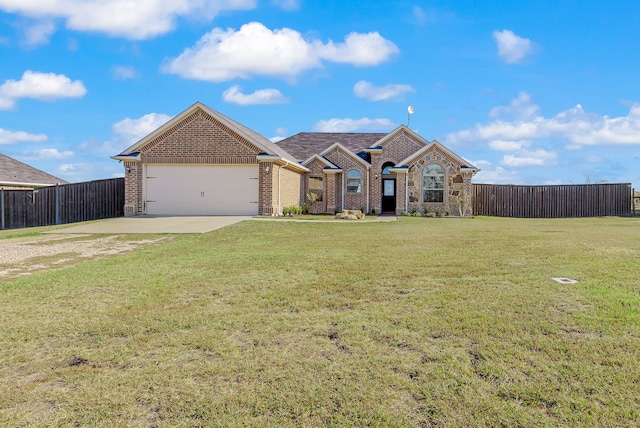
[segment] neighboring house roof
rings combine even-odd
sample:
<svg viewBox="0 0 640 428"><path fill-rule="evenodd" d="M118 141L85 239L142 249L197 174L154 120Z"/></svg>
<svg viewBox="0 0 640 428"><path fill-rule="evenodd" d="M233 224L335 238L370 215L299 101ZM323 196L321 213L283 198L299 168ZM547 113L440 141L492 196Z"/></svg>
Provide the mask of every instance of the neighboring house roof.
<svg viewBox="0 0 640 428"><path fill-rule="evenodd" d="M0 186L4 185L9 186L42 187L58 184L67 184L67 182L61 179L35 168L0 153Z"/></svg>
<svg viewBox="0 0 640 428"><path fill-rule="evenodd" d="M126 149L116 156L112 156L113 159L121 160L134 159L143 147L160 135L176 125L199 109L216 119L260 149L264 154L276 156L284 161L295 164L299 167L305 169L294 156L290 155L285 149L275 144L258 133L199 102L197 102L145 137Z"/></svg>
<svg viewBox="0 0 640 428"><path fill-rule="evenodd" d="M313 132L302 132L280 141L275 144L282 148L295 157L299 162L308 159L315 154L324 152L328 148L336 143L341 145L366 160L365 149L376 145L378 141L387 135L387 133L335 133Z"/></svg>

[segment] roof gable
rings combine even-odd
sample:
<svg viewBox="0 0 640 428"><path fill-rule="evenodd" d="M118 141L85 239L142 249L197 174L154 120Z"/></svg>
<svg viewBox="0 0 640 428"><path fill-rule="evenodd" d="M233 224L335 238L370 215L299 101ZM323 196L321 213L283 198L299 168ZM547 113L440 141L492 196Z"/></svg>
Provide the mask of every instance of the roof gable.
<svg viewBox="0 0 640 428"><path fill-rule="evenodd" d="M306 166L310 165L313 161L317 161L326 168L329 168L334 169L339 168L339 167L331 162L327 159L317 154L315 154L310 157L302 162L302 166Z"/></svg>
<svg viewBox="0 0 640 428"><path fill-rule="evenodd" d="M371 146L370 148L384 147L389 144L394 142L400 135L404 134L414 141L419 145L425 146L429 143L425 139L411 129L404 125L400 125L394 130L387 134L377 142L375 146Z"/></svg>
<svg viewBox="0 0 640 428"><path fill-rule="evenodd" d="M434 139L433 141L420 150L414 153L405 159L398 163L398 166L407 166L426 154L435 148L443 153L452 160L459 164L463 168L467 168L479 171L479 169L474 166L469 162L456 154Z"/></svg>
<svg viewBox="0 0 640 428"><path fill-rule="evenodd" d="M135 154L143 150L149 144L166 134L173 132L177 129L191 117L200 112L210 116L224 126L229 133L237 136L239 141L245 141L249 144L255 147L257 152L275 156L289 163L299 164L296 160L283 149L256 132L199 102L197 102L161 126L157 129L117 155L112 157L119 160L136 159Z"/></svg>
<svg viewBox="0 0 640 428"><path fill-rule="evenodd" d="M370 163L366 161L362 158L346 148L339 143L334 143L334 144L322 151L319 155L324 157L330 153L335 150L343 152L346 156L352 158L352 159L366 167L370 166ZM336 162L331 162L334 163Z"/></svg>
<svg viewBox="0 0 640 428"><path fill-rule="evenodd" d="M61 179L35 168L0 153L0 185L23 185L39 187L58 184L67 184L67 182Z"/></svg>

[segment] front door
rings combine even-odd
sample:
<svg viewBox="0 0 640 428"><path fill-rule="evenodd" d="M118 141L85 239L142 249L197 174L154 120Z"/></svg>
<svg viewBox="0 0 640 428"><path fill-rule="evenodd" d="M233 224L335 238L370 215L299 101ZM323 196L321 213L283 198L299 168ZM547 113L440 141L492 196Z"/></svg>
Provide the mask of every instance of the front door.
<svg viewBox="0 0 640 428"><path fill-rule="evenodd" d="M383 213L387 212L391 212L395 213L396 205L396 196L395 194L396 180L391 178L384 178L382 181L382 195L381 208Z"/></svg>

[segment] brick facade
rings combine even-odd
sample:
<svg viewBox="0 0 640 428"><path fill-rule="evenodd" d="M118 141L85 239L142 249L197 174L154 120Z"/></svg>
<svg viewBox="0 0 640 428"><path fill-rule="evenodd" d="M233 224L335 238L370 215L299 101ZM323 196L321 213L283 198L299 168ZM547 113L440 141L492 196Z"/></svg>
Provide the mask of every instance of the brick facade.
<svg viewBox="0 0 640 428"><path fill-rule="evenodd" d="M363 209L369 212L382 213L382 186L384 178L395 178L395 213L400 214L405 211L422 213L431 212L438 212L442 214L459 215L457 199L465 192L471 193L471 179L477 169L468 167L462 159L436 142L430 143L422 139L407 128L402 127L379 140L378 145L364 150L369 158L368 162L339 144L335 144L321 152L319 157L310 160L306 166L310 169L310 176L324 176L325 192L323 203L316 203L314 208L318 212L333 213L335 209ZM423 203L423 174L425 166L431 163L437 163L445 170L443 197L443 203ZM346 193L346 178L349 170L357 170L362 176L362 191L358 193ZM382 170L387 165L392 166L391 173L383 177ZM338 172L327 169L327 165L339 168ZM463 213L467 216L472 213Z"/></svg>
<svg viewBox="0 0 640 428"><path fill-rule="evenodd" d="M336 142L313 155L301 165L277 146L245 127L196 102L196 104L113 159L124 161L125 175L125 215L142 214L146 212L144 197L145 176L147 165L164 164L205 165L256 165L258 172L258 215L281 215L284 207L308 203L309 177L321 177L323 185L322 200L309 206L311 212L330 213L343 209L361 209L366 212L381 213L382 201L383 166L389 165L393 167L388 178L395 177L395 213L400 215L403 211L438 212L458 215L458 198L466 192L471 193L471 179L477 170L437 142L428 142L403 125L389 134L350 134L348 148ZM424 169L429 163L437 163L445 171L444 180L443 203L424 203L423 198ZM356 192L352 181L347 191L349 171L358 171L361 180ZM357 139L361 135L367 142L367 146L357 150ZM303 144L310 144L307 138Z"/></svg>

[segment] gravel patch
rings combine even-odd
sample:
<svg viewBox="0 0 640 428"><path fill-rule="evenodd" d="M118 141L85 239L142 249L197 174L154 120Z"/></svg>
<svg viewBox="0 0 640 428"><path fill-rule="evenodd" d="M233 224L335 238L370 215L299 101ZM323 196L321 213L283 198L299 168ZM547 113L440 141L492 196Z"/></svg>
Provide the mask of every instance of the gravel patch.
<svg viewBox="0 0 640 428"><path fill-rule="evenodd" d="M66 267L71 263L85 259L108 256L130 251L142 246L168 239L168 237L140 240L121 239L121 235L100 236L88 235L69 236L49 235L41 235L33 237L23 238L0 239L0 276L16 276L27 275L37 270L57 268L64 263Z"/></svg>

